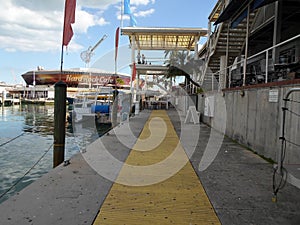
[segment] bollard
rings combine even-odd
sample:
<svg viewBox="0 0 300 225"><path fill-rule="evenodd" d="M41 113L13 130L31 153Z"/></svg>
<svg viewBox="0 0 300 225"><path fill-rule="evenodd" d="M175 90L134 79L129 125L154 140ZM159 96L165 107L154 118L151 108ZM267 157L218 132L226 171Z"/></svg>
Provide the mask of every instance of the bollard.
<svg viewBox="0 0 300 225"><path fill-rule="evenodd" d="M117 89L116 88L113 92L113 97L112 112L111 119L112 117L112 127L118 126L117 125L117 120L118 104L118 93L119 93Z"/></svg>
<svg viewBox="0 0 300 225"><path fill-rule="evenodd" d="M53 168L57 166L63 162L64 161L65 145L65 133L66 111L66 87L67 87L66 83L60 81L55 84L55 92L54 113L54 135L53 156Z"/></svg>

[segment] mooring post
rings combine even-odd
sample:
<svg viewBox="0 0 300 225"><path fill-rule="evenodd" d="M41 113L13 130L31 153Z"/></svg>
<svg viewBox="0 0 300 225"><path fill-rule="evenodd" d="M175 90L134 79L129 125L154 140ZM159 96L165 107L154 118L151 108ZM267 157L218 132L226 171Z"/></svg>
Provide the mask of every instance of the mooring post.
<svg viewBox="0 0 300 225"><path fill-rule="evenodd" d="M117 125L117 120L118 104L118 95L119 93L117 89L115 88L113 92L113 103L112 107L113 105L112 110L112 127L118 126Z"/></svg>
<svg viewBox="0 0 300 225"><path fill-rule="evenodd" d="M62 81L60 81L55 84L55 93L54 114L54 137L53 158L53 168L57 166L63 162L64 161L65 145L65 133L66 111L66 92L67 84Z"/></svg>

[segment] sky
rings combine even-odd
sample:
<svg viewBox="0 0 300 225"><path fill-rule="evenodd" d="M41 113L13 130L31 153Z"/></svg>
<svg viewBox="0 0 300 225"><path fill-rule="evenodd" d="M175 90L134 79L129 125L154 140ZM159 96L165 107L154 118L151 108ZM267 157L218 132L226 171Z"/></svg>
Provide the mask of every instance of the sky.
<svg viewBox="0 0 300 225"><path fill-rule="evenodd" d="M21 76L28 71L35 70L39 65L45 69L60 69L63 22L64 16L64 6L65 0L53 0L49 1L39 0L0 0L1 7L0 12L0 81L12 84L25 84ZM130 26L129 17L125 15L121 17L121 0L77 0L75 16L75 24L73 24L74 35L69 44L64 50L64 60L63 69L78 68L83 68L87 65L81 59L80 54L91 46L94 46L105 34L107 37L95 50L89 66L108 71L113 71L114 67L114 58L113 60L116 28L122 25L124 27ZM131 0L130 5L131 11L135 17L137 22L137 27L184 27L207 28L209 15L218 0L186 0L182 1L168 0ZM126 57L127 53L130 54L128 36L121 36L119 45L124 54L118 57ZM122 72L126 66L118 63L118 72ZM128 58L132 57L128 54Z"/></svg>

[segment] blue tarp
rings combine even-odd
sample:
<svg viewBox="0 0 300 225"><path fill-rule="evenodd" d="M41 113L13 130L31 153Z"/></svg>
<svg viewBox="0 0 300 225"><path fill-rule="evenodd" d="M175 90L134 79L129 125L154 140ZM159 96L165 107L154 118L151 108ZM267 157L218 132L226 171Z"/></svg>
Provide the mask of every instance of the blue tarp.
<svg viewBox="0 0 300 225"><path fill-rule="evenodd" d="M107 105L93 105L92 108L92 113L105 113L105 114L109 113L109 107L111 106Z"/></svg>

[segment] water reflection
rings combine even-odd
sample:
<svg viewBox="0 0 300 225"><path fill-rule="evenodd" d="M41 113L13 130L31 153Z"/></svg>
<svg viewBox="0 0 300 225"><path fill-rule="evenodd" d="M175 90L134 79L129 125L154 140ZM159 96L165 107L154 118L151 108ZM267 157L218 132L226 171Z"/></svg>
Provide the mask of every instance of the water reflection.
<svg viewBox="0 0 300 225"><path fill-rule="evenodd" d="M42 135L52 135L53 133L54 127L54 107L45 105L43 106L31 104L27 104L29 105L24 105L22 106L22 110L24 113L24 119L25 117L24 124L24 129L23 127L24 132L32 132L36 133L37 132L41 134Z"/></svg>
<svg viewBox="0 0 300 225"><path fill-rule="evenodd" d="M6 195L0 199L0 203L15 193L21 190L36 179L40 177L52 168L52 151L54 124L54 105L28 105L5 107L0 107L0 161L1 165L0 170L0 196L18 180L45 154L45 156L31 172L25 176L20 183L16 186ZM89 124L72 124L66 123L66 131L65 158L67 159L80 151L110 128L110 124L106 125L93 123L91 127Z"/></svg>

